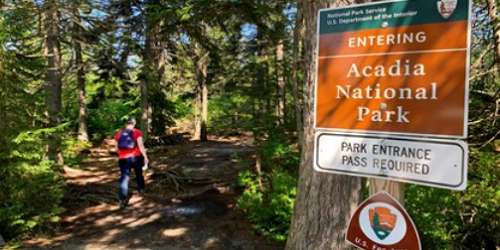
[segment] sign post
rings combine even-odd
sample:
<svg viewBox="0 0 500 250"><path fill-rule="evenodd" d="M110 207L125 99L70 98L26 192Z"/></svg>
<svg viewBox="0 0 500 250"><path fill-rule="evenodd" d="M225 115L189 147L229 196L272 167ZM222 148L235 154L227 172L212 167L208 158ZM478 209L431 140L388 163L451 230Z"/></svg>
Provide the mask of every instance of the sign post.
<svg viewBox="0 0 500 250"><path fill-rule="evenodd" d="M470 0L464 0L396 0L370 3L346 7L320 10L318 18L318 56L315 107L315 158L314 167L317 171L370 177L379 179L413 183L456 190L465 190L467 178L467 144L459 140L467 137L470 24Z"/></svg>
<svg viewBox="0 0 500 250"><path fill-rule="evenodd" d="M387 191L402 203L404 187L400 182L411 183L455 190L466 189L468 151L466 143L462 141L467 135L468 107L468 87L470 56L471 0L393 0L320 10L318 17L318 49L317 74L315 86L315 129L314 170L321 172L370 177L370 192ZM420 249L418 234L409 241L385 242L383 238L369 237L346 238L353 244L364 249L380 249L372 247L385 246L397 247L392 249ZM393 219L395 215L403 214L407 223L409 218L399 204L377 205L377 209ZM391 238L398 236L398 231L381 231L372 225L372 229ZM353 217L366 225L367 217L358 217L367 211L356 212Z"/></svg>

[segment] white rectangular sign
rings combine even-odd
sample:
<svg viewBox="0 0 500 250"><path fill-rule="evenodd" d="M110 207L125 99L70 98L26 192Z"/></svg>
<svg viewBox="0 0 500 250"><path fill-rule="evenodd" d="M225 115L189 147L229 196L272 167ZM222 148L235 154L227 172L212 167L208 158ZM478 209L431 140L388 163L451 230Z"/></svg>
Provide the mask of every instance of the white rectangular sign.
<svg viewBox="0 0 500 250"><path fill-rule="evenodd" d="M316 171L386 179L455 190L462 190L466 189L467 175L467 144L461 141L455 140L400 138L386 138L374 135L360 135L350 134L317 132L315 136L314 165Z"/></svg>

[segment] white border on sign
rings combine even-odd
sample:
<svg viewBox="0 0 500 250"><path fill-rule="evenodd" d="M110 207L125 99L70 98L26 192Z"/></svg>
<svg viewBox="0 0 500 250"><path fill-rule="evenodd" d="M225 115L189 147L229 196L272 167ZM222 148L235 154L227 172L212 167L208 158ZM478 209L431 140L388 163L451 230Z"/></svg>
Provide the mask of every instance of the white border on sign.
<svg viewBox="0 0 500 250"><path fill-rule="evenodd" d="M468 180L468 144L460 140L455 140L432 138L418 138L407 136L395 136L391 135L390 137L378 134L347 133L332 132L325 130L323 131L316 131L314 136L313 159L313 167L316 172L361 177L372 178L384 180L389 180L399 182L419 185L445 189L458 191L462 191L466 189ZM317 152L318 148L317 141L320 135L329 134L335 136L369 137L373 137L390 140L408 140L420 142L429 142L445 144L454 144L460 147L463 151L464 155L463 154L462 174L463 180L461 184L457 186L453 186L435 183L432 183L415 180L381 175L352 172L346 172L320 168L317 163L318 159Z"/></svg>
<svg viewBox="0 0 500 250"><path fill-rule="evenodd" d="M329 8L326 8L318 10L317 19L316 49L315 54L316 54L315 67L314 92L314 108L312 112L314 118L313 125L315 130L319 129L323 130L327 130L331 132L355 132L385 135L417 136L454 139L466 139L468 135L469 99L469 87L470 65L471 41L472 13L472 1L468 0L468 21L467 19L468 26L466 46L466 64L465 81L464 108L463 133L461 136L440 134L427 134L421 133L399 132L382 131L374 130L350 129L328 128L323 128L317 127L317 118L316 114L317 108L317 101L319 65L320 24L321 19L320 18L321 12L351 8L400 2L409 2L409 0L394 0L388 1L374 2Z"/></svg>
<svg viewBox="0 0 500 250"><path fill-rule="evenodd" d="M411 223L416 234L418 245L418 250L422 250L422 248L420 238L417 227L416 226L412 219L405 209L398 200L393 198L390 194L384 191L381 191L377 193L373 195L372 195L361 203L357 208L355 212L356 212L369 201L372 197L381 193L383 193L387 195L397 204L398 204L401 209ZM352 242L350 242L347 238L348 234L346 232L345 237L345 241L354 246L360 248ZM354 214L352 214L350 219L349 221L348 230L351 226L351 222L352 224Z"/></svg>
<svg viewBox="0 0 500 250"><path fill-rule="evenodd" d="M467 45L467 51L465 79L465 97L464 102L465 106L464 119L464 137L462 138L467 138L468 134L468 128L469 106L469 101L470 71L471 44L472 30L472 16L473 14L472 9L473 5L472 4L472 0L467 0L469 4L468 23Z"/></svg>

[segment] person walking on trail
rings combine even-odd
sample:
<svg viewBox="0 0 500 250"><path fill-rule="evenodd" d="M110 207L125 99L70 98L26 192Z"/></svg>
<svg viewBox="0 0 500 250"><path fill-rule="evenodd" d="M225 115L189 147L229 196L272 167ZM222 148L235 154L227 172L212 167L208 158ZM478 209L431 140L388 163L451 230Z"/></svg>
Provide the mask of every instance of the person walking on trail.
<svg viewBox="0 0 500 250"><path fill-rule="evenodd" d="M133 167L136 177L138 192L142 194L145 188L145 184L143 174L143 166L148 164L149 162L144 144L143 135L142 131L135 128L136 124L135 118L131 118L126 121L125 127L117 132L115 135L115 139L117 143L117 150L119 158L119 164L121 175L119 182L119 192L118 194L120 202L120 208L125 208L128 204L128 188L131 170Z"/></svg>

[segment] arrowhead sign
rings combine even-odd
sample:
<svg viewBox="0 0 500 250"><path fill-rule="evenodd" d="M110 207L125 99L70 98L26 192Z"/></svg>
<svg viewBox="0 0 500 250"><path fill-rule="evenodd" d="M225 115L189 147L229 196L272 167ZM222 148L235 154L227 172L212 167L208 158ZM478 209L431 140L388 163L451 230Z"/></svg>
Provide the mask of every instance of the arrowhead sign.
<svg viewBox="0 0 500 250"><path fill-rule="evenodd" d="M421 250L421 246L419 236L415 226L413 222L403 207L395 199L385 192L379 192L369 198L360 205L352 217L348 229L346 236L346 240L352 244L362 249L394 249Z"/></svg>

